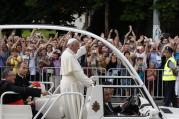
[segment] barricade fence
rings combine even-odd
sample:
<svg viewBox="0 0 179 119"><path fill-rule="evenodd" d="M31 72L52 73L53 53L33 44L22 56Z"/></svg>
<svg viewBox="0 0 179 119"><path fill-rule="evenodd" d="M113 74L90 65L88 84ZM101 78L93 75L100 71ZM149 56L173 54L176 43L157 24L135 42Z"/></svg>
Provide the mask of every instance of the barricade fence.
<svg viewBox="0 0 179 119"><path fill-rule="evenodd" d="M142 81L143 81L151 95L155 98L163 98L164 96L164 92L165 86L164 88L164 83L162 80L162 78L164 70L162 69L157 69L149 70L151 69L147 69L143 71L138 71L139 76L140 76ZM34 67L35 68L31 68L33 67L29 68L29 80L32 81L52 82L54 83L54 90L57 88L60 83L61 78L60 71L60 67L44 67L41 69ZM93 67L83 67L84 72L88 77L95 76L107 76L105 75L112 76L131 76L126 68L112 68L107 71L105 68ZM109 81L110 82L114 85L133 85L134 81L133 83L132 80L128 79L100 79L99 77L99 84L103 84L105 81ZM128 89L124 90L116 91L116 94L122 96L127 96L135 92L130 89L131 90ZM0 74L1 80L3 77L3 71L8 68L14 68L10 66L3 66L5 67L0 67ZM179 76L177 76L176 84L176 88L175 86L177 97L179 94Z"/></svg>
<svg viewBox="0 0 179 119"><path fill-rule="evenodd" d="M42 70L42 75L43 73L41 81L49 81L54 82L55 88L56 89L60 83L61 78L60 67L44 67ZM106 71L107 72L105 68L88 67L87 67L83 67L84 73L89 77L96 75L98 76L102 75L106 75Z"/></svg>
<svg viewBox="0 0 179 119"><path fill-rule="evenodd" d="M152 97L157 98L163 98L164 96L164 91L167 89L164 86L165 81L162 80L162 78L164 70L162 69L147 69L142 71L142 70L137 72L139 75L141 79L145 85ZM112 68L107 71L107 73L108 75L113 76L130 76L130 75L126 68ZM135 83L131 81L133 80L127 79L120 79L116 80L107 80L110 81L114 85L132 85ZM121 96L126 96L132 94L132 95L136 95L135 91L133 91L130 89L125 90L120 90L120 92L115 93ZM177 75L176 83L175 88L176 95L179 96L179 75Z"/></svg>

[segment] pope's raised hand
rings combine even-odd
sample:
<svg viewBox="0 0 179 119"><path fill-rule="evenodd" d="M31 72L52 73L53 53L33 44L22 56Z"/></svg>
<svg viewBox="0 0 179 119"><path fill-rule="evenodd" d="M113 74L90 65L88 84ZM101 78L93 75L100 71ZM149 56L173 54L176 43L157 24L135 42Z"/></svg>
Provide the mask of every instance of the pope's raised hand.
<svg viewBox="0 0 179 119"><path fill-rule="evenodd" d="M89 79L89 83L91 87L92 86L96 84L95 83L93 80Z"/></svg>

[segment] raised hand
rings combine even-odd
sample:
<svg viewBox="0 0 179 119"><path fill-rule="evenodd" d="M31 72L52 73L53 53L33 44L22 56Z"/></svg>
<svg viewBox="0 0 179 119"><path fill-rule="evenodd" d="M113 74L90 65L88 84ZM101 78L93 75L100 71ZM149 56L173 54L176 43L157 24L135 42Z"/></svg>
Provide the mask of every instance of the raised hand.
<svg viewBox="0 0 179 119"><path fill-rule="evenodd" d="M116 29L113 31L117 34L118 34L118 30Z"/></svg>
<svg viewBox="0 0 179 119"><path fill-rule="evenodd" d="M101 37L104 38L104 33L101 33Z"/></svg>
<svg viewBox="0 0 179 119"><path fill-rule="evenodd" d="M113 29L111 29L110 32L111 34L113 31Z"/></svg>
<svg viewBox="0 0 179 119"><path fill-rule="evenodd" d="M132 25L129 25L129 31L132 31Z"/></svg>
<svg viewBox="0 0 179 119"><path fill-rule="evenodd" d="M58 31L57 33L56 31L55 36L54 38L58 38Z"/></svg>

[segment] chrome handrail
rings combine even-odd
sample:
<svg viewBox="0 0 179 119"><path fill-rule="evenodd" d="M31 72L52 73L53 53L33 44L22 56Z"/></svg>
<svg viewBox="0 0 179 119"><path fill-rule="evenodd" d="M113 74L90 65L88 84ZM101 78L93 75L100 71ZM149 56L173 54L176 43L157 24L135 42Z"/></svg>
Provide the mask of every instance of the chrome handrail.
<svg viewBox="0 0 179 119"><path fill-rule="evenodd" d="M6 91L8 92L4 92L1 96L0 103L0 105L3 105L3 99L5 95L12 94L19 94L12 91Z"/></svg>

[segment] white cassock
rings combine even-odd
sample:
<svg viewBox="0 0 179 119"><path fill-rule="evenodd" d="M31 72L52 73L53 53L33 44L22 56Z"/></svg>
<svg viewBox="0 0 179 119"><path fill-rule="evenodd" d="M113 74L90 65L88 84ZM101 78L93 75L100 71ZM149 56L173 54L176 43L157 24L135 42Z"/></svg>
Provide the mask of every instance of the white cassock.
<svg viewBox="0 0 179 119"><path fill-rule="evenodd" d="M87 87L91 85L92 84L92 80L89 79L84 73L82 68L79 63L77 59L86 53L86 49L83 45L78 51L77 54L74 54L74 53L71 49L67 48L63 53L61 57L61 69L62 79L60 84L61 92L61 93L68 92L79 92L83 94L84 93L84 89L85 85ZM80 105L80 98L81 97L72 95L70 96L64 96L64 102L63 100L64 107L63 105L65 115L65 119L78 119L79 117L81 103Z"/></svg>

